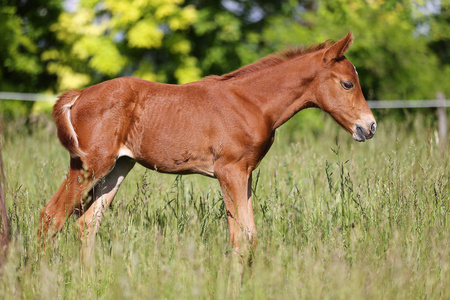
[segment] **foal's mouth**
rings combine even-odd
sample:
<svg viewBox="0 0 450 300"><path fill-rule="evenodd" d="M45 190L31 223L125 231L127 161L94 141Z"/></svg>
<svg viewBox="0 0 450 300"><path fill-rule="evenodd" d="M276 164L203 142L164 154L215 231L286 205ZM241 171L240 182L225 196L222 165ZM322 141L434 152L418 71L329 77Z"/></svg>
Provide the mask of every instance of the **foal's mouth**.
<svg viewBox="0 0 450 300"><path fill-rule="evenodd" d="M352 135L354 139L355 140L359 142L364 142L369 139L370 139L374 136L376 129L376 124L377 123L373 122L368 129L369 130L364 130L364 129L361 125L357 124L355 124L356 129Z"/></svg>

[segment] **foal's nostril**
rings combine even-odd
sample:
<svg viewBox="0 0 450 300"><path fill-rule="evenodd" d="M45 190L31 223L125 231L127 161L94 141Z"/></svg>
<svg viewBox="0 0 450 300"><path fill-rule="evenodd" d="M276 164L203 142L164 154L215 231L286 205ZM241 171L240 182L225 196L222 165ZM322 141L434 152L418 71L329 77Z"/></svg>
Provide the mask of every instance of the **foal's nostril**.
<svg viewBox="0 0 450 300"><path fill-rule="evenodd" d="M360 125L356 124L356 133L358 137L358 141L360 141L365 142L366 140L366 136L363 129Z"/></svg>
<svg viewBox="0 0 450 300"><path fill-rule="evenodd" d="M376 124L377 123L373 122L370 127L370 130L371 134L374 134L376 130Z"/></svg>

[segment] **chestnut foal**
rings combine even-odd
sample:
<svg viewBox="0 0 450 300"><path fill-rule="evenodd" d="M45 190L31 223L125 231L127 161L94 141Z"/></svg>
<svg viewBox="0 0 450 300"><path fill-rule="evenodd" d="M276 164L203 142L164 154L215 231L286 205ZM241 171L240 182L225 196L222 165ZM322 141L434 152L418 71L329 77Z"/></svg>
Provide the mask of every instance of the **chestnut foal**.
<svg viewBox="0 0 450 300"><path fill-rule="evenodd" d="M81 90L70 90L61 95L52 110L61 144L70 152L70 168L66 178L54 196L42 210L39 234L53 236L60 231L67 219L89 194L93 200L77 221L83 233L90 239L97 233L105 207L109 206L127 174L137 162L145 167L164 173L187 174L197 173L218 179L223 193L229 227L229 242L237 251L242 241L256 247L256 234L251 195L252 174L273 143L276 129L303 108L317 107L327 112L358 141L362 142L374 135L376 128L376 122L361 90L356 70L344 55L354 39L351 32L345 38L334 43L329 41L304 49L291 50L272 55L223 76L211 76L199 81L182 85L162 84L129 77L113 79Z"/></svg>

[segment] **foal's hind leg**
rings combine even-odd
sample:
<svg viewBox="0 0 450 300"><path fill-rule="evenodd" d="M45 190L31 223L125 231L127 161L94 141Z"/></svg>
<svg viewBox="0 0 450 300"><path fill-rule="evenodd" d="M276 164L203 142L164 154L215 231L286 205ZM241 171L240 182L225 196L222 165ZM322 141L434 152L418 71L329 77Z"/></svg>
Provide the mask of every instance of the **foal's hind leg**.
<svg viewBox="0 0 450 300"><path fill-rule="evenodd" d="M39 234L41 236L53 236L60 231L66 220L72 213L75 207L79 205L84 192L89 186L92 181L91 177L87 171L83 170L81 160L78 158L71 158L70 168L66 178L61 185L56 193L41 211Z"/></svg>
<svg viewBox="0 0 450 300"><path fill-rule="evenodd" d="M111 172L104 177L94 188L94 197L92 205L88 209L77 221L83 236L89 247L98 231L105 208L109 206L113 200L122 182L129 172L135 165L135 161L127 157L122 157L117 160L115 165Z"/></svg>
<svg viewBox="0 0 450 300"><path fill-rule="evenodd" d="M41 236L53 236L61 230L65 222L73 212L75 208L79 206L86 194L96 182L96 181L107 173L111 168L114 163L115 157L110 158L97 161L95 165L86 169L83 168L83 164L80 158L71 158L69 171L67 177L59 188L57 192L42 210L38 235Z"/></svg>

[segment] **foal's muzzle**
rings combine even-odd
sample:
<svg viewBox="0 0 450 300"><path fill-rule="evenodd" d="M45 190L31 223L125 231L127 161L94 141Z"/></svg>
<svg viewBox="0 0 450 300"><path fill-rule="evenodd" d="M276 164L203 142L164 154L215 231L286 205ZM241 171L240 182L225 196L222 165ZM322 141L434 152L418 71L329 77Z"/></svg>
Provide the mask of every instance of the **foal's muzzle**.
<svg viewBox="0 0 450 300"><path fill-rule="evenodd" d="M376 122L372 122L368 128L366 129L362 126L358 124L354 125L356 126L356 130L353 134L353 138L357 141L360 142L364 142L368 139L371 139L374 135L377 127Z"/></svg>

